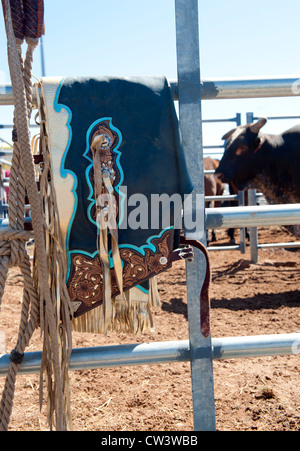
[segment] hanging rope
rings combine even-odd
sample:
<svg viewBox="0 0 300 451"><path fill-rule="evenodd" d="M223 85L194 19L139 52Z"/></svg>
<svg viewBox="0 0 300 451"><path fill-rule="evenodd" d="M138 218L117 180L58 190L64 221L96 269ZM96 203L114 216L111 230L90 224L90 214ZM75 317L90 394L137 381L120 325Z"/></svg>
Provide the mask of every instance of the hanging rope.
<svg viewBox="0 0 300 451"><path fill-rule="evenodd" d="M32 94L31 73L34 50L43 31L43 15L44 9L42 0L2 0L7 36L8 59L15 106L13 138L14 142L10 184L9 209L9 229L0 233L0 307L9 267L19 265L24 279L23 303L17 344L11 355L11 361L0 406L0 431L8 429L13 403L15 382L19 366L23 359L25 349L39 321L44 340L42 366L41 365L40 402L42 404L43 395L42 390L43 384L42 377L44 372L48 391L48 420L51 429L55 423L56 430L66 430L71 424L69 402L69 388L67 374L68 358L72 349L70 329L71 310L69 300L63 282L63 274L62 250L57 239L58 230L50 231L45 226L45 204L38 191L30 142L29 121L32 109ZM29 237L24 228L25 193L27 192L30 201L35 248L35 263L33 273L25 245ZM21 46L25 38L27 43L26 57L23 64ZM52 195L53 206L51 213L56 215L55 200ZM53 253L50 260L53 267L50 268L47 250ZM52 280L57 279L59 273L60 286ZM53 223L58 224L54 217Z"/></svg>

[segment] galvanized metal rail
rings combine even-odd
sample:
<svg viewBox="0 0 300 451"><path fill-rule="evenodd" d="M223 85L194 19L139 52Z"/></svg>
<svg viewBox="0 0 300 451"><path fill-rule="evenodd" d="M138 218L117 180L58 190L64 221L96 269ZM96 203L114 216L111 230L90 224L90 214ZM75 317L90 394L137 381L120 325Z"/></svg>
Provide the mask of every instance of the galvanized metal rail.
<svg viewBox="0 0 300 451"><path fill-rule="evenodd" d="M211 79L199 81L201 88L201 92L202 100L219 100L230 99L253 98L276 97L294 97L300 95L299 83L299 79L294 76L289 76L285 78L264 77L266 78L248 78L216 80ZM0 85L0 105L13 105L14 101L11 84L6 83ZM170 84L172 89L174 100L178 100L179 96L178 81L171 81ZM35 96L32 102L36 102Z"/></svg>
<svg viewBox="0 0 300 451"><path fill-rule="evenodd" d="M232 227L254 227L274 225L295 225L300 224L300 204L286 204L282 205L247 206L241 207L225 207L206 209L205 212L205 217L206 227L209 229L215 229L219 228L226 229ZM9 225L8 220L0 220L0 228L8 228ZM26 218L26 222L30 223L30 218Z"/></svg>
<svg viewBox="0 0 300 451"><path fill-rule="evenodd" d="M133 344L109 346L90 348L81 348L73 349L70 360L69 370L95 369L128 366L134 366L160 364L174 362L187 362L191 360L191 351L189 339L180 341L157 342L138 344ZM212 359L217 360L271 356L300 355L300 333L283 334L241 337L212 338ZM29 374L38 373L40 369L42 354L41 352L32 352L25 354L24 360L19 369L19 374ZM5 355L0 358L0 377L6 375L9 365L9 355ZM197 351L201 354L201 350Z"/></svg>
<svg viewBox="0 0 300 451"><path fill-rule="evenodd" d="M206 209L205 213L206 219L206 227L210 229L238 227L255 227L273 225L293 225L300 224L300 204L286 204L282 205L247 206L243 207L226 207L222 208Z"/></svg>

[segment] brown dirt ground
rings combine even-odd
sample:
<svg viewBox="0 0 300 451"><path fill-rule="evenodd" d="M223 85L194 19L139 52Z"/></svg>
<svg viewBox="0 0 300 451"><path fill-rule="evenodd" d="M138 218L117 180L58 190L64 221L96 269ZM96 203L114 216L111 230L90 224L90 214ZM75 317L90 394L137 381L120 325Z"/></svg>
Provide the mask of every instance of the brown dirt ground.
<svg viewBox="0 0 300 451"><path fill-rule="evenodd" d="M189 362L135 367L78 371L70 372L72 392L72 414L75 431L193 431L192 401ZM259 250L259 264L251 264L250 250L248 246L244 256L238 251L218 251L210 253L212 272L211 298L212 337L220 337L288 333L300 331L300 253L281 249ZM239 359L213 362L214 372L216 418L217 431L244 431L248 430L269 431L300 431L300 390L299 377L300 361L299 356L294 356ZM107 336L74 333L74 347L83 347L155 341L187 340L188 333L186 287L184 262L177 262L173 268L158 278L162 307L154 311L155 332L133 337L114 333ZM16 431L32 431L47 430L45 406L39 413L39 375L19 375L17 381L14 406L9 429ZM22 278L18 270L14 268L10 272L5 291L0 319L0 328L6 335L7 352L14 348L18 328ZM295 238L279 227L259 228L259 242L286 242ZM27 351L41 350L38 330ZM224 231L218 231L219 245L228 241ZM4 381L2 377L0 384L1 392Z"/></svg>

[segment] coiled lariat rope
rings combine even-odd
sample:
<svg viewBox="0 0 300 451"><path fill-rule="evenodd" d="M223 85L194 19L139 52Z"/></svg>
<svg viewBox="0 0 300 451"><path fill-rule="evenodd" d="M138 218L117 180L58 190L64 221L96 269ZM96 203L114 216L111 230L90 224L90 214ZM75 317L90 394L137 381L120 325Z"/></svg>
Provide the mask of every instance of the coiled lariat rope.
<svg viewBox="0 0 300 451"><path fill-rule="evenodd" d="M40 394L40 405L43 398L43 375L45 375L48 392L48 420L51 430L54 424L58 431L71 429L68 369L68 360L72 349L70 327L72 312L64 282L64 270L63 251L59 241L57 213L55 206L55 194L45 177L49 178L50 169L45 173L43 194L46 186L48 198L44 200L38 191L30 140L29 121L32 109L32 89L31 76L33 53L43 32L43 0L2 0L7 36L8 59L15 106L13 138L14 142L10 182L9 209L9 229L0 233L0 307L9 267L19 265L24 279L23 299L19 332L16 346L11 355L11 363L6 379L0 407L0 431L8 430L13 404L16 376L26 348L36 328L40 325L43 338L43 355L41 369ZM30 235L24 229L25 196L27 192L30 201L35 251L35 261L33 270L25 247ZM21 45L26 38L27 48L25 60L23 63ZM54 214L53 218L45 225L45 215Z"/></svg>

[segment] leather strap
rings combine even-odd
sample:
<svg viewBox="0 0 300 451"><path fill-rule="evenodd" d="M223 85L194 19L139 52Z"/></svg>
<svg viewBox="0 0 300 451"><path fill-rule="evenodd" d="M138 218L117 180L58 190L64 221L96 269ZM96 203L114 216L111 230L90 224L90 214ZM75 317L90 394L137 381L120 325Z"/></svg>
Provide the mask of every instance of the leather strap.
<svg viewBox="0 0 300 451"><path fill-rule="evenodd" d="M206 260L206 272L205 277L200 295L200 307L201 329L202 334L205 338L209 337L210 333L210 305L209 290L211 278L211 273L210 262L208 252L205 246L200 242L196 240L186 238L181 235L180 240L181 244L193 246L200 250L203 254Z"/></svg>
<svg viewBox="0 0 300 451"><path fill-rule="evenodd" d="M95 197L97 214L96 218L97 228L97 246L102 267L104 296L103 297L104 321L105 332L111 323L112 313L112 295L111 274L109 257L108 238L108 229L111 234L112 255L114 266L114 270L117 284L121 295L123 294L123 273L122 264L119 251L118 242L118 235L116 217L114 193L114 189L111 182L109 174L102 167L100 156L101 148L106 139L105 135L100 135L95 138L91 146L93 156L94 178L94 193ZM107 206L102 205L107 199Z"/></svg>
<svg viewBox="0 0 300 451"><path fill-rule="evenodd" d="M114 264L114 268L117 284L121 295L123 292L123 272L118 243L118 233L116 219L115 201L114 194L114 189L111 183L110 177L106 174L104 174L103 179L105 187L109 195L109 205L108 203L109 213L110 217L108 222L111 235L112 247L112 255Z"/></svg>

